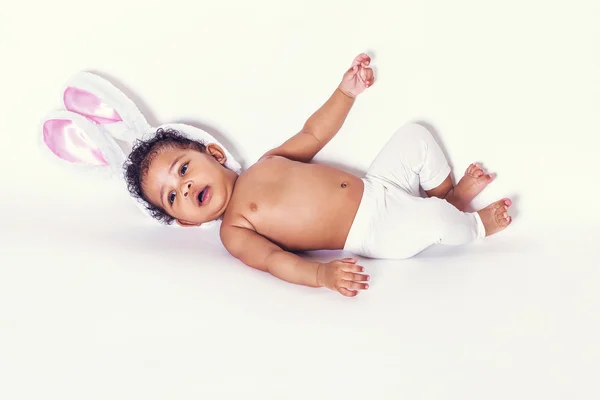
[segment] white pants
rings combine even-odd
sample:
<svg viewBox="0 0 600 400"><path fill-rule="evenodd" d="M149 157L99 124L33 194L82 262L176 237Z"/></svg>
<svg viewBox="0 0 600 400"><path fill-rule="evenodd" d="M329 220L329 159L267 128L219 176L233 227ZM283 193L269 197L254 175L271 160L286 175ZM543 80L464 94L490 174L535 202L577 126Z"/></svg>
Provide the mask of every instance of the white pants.
<svg viewBox="0 0 600 400"><path fill-rule="evenodd" d="M399 259L412 257L433 244L462 245L485 236L485 229L478 214L461 212L445 200L434 197L428 198L421 197L419 187L426 191L433 189L441 184L450 174L450 167L440 148L428 130L418 124L407 124L398 130L375 158L363 180L364 184L364 193L344 247L346 251L369 258L394 258Z"/></svg>

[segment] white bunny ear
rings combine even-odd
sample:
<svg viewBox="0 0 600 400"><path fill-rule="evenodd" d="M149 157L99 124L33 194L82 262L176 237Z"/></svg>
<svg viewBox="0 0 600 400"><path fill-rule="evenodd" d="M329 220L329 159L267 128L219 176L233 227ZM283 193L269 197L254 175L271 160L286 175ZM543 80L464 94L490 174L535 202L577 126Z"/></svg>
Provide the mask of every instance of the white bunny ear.
<svg viewBox="0 0 600 400"><path fill-rule="evenodd" d="M90 72L79 72L70 78L66 84L63 95L63 101L66 109L84 116L100 126L116 139L130 143L152 128L131 99L107 80Z"/></svg>
<svg viewBox="0 0 600 400"><path fill-rule="evenodd" d="M79 72L70 78L65 87L63 99L66 108L84 116L100 126L115 138L131 144L135 139L149 139L157 132L148 123L134 102L107 80L90 72ZM222 144L217 141L213 136L201 129L185 124L173 123L160 126L164 128L169 127L178 130L191 139L201 140L206 144L215 143L224 149L227 157L226 166L237 173L241 173L242 167L233 157Z"/></svg>
<svg viewBox="0 0 600 400"><path fill-rule="evenodd" d="M57 160L76 169L87 171L93 170L104 171L109 175L120 174L125 157L124 152L112 138L101 130L99 126L78 114L67 111L55 111L48 114L42 123L41 130L42 147Z"/></svg>

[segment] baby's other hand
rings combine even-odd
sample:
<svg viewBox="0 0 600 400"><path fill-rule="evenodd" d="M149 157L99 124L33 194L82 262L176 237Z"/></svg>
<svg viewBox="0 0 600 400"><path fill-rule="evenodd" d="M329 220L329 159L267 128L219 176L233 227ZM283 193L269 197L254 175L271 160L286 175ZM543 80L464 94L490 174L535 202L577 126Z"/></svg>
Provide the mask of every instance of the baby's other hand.
<svg viewBox="0 0 600 400"><path fill-rule="evenodd" d="M356 264L357 260L354 258L345 258L343 259L335 260L328 263L320 264L318 272L318 281L321 285L338 292L343 295L349 297L353 297L357 295L359 291L368 289L369 285L365 282L371 278L363 273L365 268Z"/></svg>
<svg viewBox="0 0 600 400"><path fill-rule="evenodd" d="M343 77L342 81L339 86L339 89L348 96L355 98L361 93L373 84L374 80L373 71L369 66L372 59L366 54L361 52L354 60L349 70L347 70Z"/></svg>

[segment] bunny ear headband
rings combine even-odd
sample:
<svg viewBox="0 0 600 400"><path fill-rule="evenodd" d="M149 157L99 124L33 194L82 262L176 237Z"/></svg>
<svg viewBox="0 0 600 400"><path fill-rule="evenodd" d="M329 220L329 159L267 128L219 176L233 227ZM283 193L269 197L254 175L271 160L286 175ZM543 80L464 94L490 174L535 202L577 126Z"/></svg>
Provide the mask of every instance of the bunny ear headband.
<svg viewBox="0 0 600 400"><path fill-rule="evenodd" d="M66 110L51 111L43 121L41 129L42 133L41 139L43 148L46 154L63 165L76 170L99 173L105 176L117 176L123 180L123 167L134 141L150 139L159 128L170 128L178 131L190 139L200 141L207 145L213 143L218 145L224 150L226 157L226 167L240 174L242 167L223 146L212 136L203 130L186 124L175 123L162 125L155 128L150 126L132 100L104 78L89 72L80 72L69 79L63 90L63 102ZM141 210L149 214L143 204L137 203ZM210 222L201 227L212 226Z"/></svg>

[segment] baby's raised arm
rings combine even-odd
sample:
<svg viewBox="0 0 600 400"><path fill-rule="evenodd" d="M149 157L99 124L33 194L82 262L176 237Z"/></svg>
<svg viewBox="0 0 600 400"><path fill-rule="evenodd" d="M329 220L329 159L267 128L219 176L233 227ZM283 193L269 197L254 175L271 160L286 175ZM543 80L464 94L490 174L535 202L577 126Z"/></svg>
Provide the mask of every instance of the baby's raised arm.
<svg viewBox="0 0 600 400"><path fill-rule="evenodd" d="M369 284L363 283L370 278L360 272L364 270L362 266L356 264L356 259L349 259L335 260L328 263L321 263L306 260L295 254L285 251L278 246L256 232L248 229L234 226L221 226L221 239L228 252L248 266L267 272L278 278L291 283L312 287L325 287L339 292L345 296L353 297L361 290L367 289Z"/></svg>
<svg viewBox="0 0 600 400"><path fill-rule="evenodd" d="M357 96L374 83L373 71L369 66L371 61L369 56L363 53L357 56L352 63L351 67L344 74L342 80L334 92L322 106L310 116L303 126L302 130L277 147L266 152L261 158L271 155L279 155L294 160L309 163L320 150L331 141L341 128L351 109Z"/></svg>

